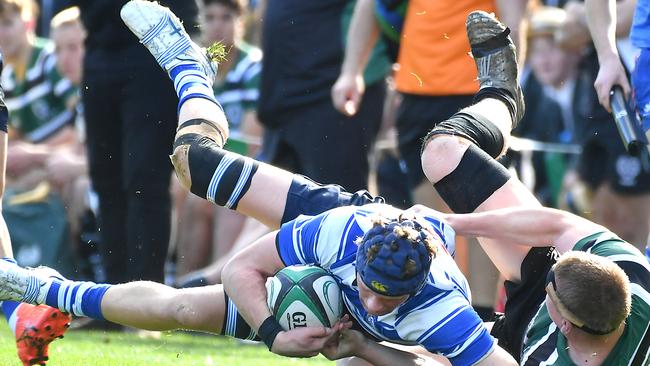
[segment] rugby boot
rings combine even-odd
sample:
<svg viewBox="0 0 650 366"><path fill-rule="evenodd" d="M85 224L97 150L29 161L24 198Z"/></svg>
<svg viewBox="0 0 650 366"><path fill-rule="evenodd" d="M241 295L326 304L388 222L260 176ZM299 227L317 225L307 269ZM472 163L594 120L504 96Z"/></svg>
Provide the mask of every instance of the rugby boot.
<svg viewBox="0 0 650 366"><path fill-rule="evenodd" d="M510 29L498 21L493 14L482 11L473 11L467 16L466 27L472 55L475 61L478 71L478 80L481 88L492 87L505 89L515 101L515 116L511 127L514 129L525 113L525 107L522 90L519 84L516 52L516 48L510 36Z"/></svg>
<svg viewBox="0 0 650 366"><path fill-rule="evenodd" d="M176 66L186 63L197 63L204 71L209 81L213 83L217 70L217 65L208 54L208 51L193 42L180 21L168 8L157 3L143 0L133 0L126 3L122 8L120 14L123 21L155 58L160 66L168 72Z"/></svg>
<svg viewBox="0 0 650 366"><path fill-rule="evenodd" d="M47 291L49 287L49 278L53 277L62 280L63 278L57 271L51 268L43 266L35 268L23 268L14 263L2 260L0 260L0 301L9 300L28 303L34 305L43 304L47 295Z"/></svg>
<svg viewBox="0 0 650 366"><path fill-rule="evenodd" d="M55 308L44 305L34 305L23 303L16 309L16 319L15 330L16 342L18 355L24 366L35 365L45 365L48 358L48 352L49 344L56 339L63 338L65 332L70 326L71 316Z"/></svg>

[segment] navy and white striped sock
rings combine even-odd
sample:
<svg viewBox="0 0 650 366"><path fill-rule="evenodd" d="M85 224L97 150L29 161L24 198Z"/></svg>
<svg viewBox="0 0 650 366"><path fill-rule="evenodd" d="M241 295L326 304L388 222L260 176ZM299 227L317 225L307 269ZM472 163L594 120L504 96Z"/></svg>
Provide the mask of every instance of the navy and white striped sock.
<svg viewBox="0 0 650 366"><path fill-rule="evenodd" d="M105 320L101 310L101 301L106 292L113 285L103 284L97 284L87 281L75 281L63 280L52 278L52 282L49 287L45 300L45 304L60 309L61 311L71 313L78 316L84 316L96 319Z"/></svg>
<svg viewBox="0 0 650 366"><path fill-rule="evenodd" d="M195 63L185 63L176 66L169 71L170 78L173 80L175 89L179 98L178 108L179 112L181 107L188 99L195 98L201 98L206 99L216 104L219 108L223 110L221 106L214 96L214 92L212 88L212 84L207 78L201 66Z"/></svg>

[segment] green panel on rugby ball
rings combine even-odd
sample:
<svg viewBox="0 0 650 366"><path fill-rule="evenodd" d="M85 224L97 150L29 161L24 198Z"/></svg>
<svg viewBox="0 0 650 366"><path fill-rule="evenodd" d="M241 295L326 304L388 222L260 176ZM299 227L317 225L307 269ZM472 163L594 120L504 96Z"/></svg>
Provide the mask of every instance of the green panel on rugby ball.
<svg viewBox="0 0 650 366"><path fill-rule="evenodd" d="M342 315L343 308L340 288L333 277L329 273L318 266L310 265L297 265L287 267L279 271L275 276L268 279L266 285L268 295L267 302L269 308L285 330L308 326L322 326L331 327Z"/></svg>

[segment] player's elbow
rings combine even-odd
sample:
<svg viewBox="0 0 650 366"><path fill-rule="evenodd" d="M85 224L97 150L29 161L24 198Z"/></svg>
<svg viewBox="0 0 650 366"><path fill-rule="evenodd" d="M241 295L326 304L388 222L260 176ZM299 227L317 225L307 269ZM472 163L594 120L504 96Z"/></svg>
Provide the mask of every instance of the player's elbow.
<svg viewBox="0 0 650 366"><path fill-rule="evenodd" d="M234 280L238 278L237 272L242 267L237 265L237 260L233 260L237 257L235 256L228 261L223 268L221 276L222 278L222 283L227 287L232 284Z"/></svg>

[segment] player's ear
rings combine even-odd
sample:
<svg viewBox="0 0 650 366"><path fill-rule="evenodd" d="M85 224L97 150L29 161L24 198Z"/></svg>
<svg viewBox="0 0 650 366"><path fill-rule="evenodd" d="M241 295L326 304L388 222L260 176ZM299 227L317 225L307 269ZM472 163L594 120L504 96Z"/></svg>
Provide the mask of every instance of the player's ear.
<svg viewBox="0 0 650 366"><path fill-rule="evenodd" d="M571 332L574 326L568 320L564 319L562 319L560 326L560 331L566 336L568 336Z"/></svg>

